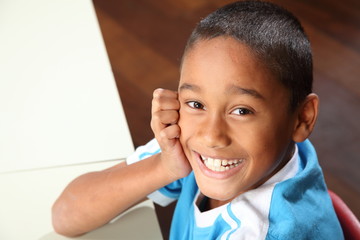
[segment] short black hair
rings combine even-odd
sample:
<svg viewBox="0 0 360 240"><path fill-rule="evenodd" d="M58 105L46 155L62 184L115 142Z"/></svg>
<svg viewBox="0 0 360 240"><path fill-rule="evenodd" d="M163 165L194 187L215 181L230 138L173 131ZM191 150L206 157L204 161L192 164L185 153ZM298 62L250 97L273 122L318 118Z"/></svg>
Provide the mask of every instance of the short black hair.
<svg viewBox="0 0 360 240"><path fill-rule="evenodd" d="M281 7L272 3L260 1L240 1L225 6L212 13L198 23L189 38L183 55L196 44L200 40L209 40L221 36L228 37L232 37L249 47L257 59L290 91L290 110L295 110L308 94L312 92L313 73L312 58L310 43L298 19L288 11Z"/></svg>

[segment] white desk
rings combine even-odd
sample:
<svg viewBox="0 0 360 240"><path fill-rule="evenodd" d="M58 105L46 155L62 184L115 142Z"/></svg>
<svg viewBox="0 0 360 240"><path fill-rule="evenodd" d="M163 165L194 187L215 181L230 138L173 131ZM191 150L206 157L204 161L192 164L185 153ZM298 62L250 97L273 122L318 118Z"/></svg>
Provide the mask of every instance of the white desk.
<svg viewBox="0 0 360 240"><path fill-rule="evenodd" d="M1 0L0 5L0 172L4 172L100 161L126 158L133 150L133 146L104 44L93 6L91 0Z"/></svg>
<svg viewBox="0 0 360 240"><path fill-rule="evenodd" d="M101 163L83 164L75 166L61 167L12 173L0 174L0 239L5 240L61 240L68 239L53 232L51 221L51 207L54 202L68 183L76 177L86 172L100 170L114 165L120 161L110 161ZM117 239L131 240L152 239L157 240L162 238L153 205L151 201L147 201L133 208L127 213L112 223L76 239L89 239L94 240Z"/></svg>
<svg viewBox="0 0 360 240"><path fill-rule="evenodd" d="M91 0L1 0L0 5L0 240L45 240L66 239L52 232L50 213L52 204L67 184L74 178L83 173L102 169L114 165L134 151L132 142L95 13ZM100 229L85 235L80 239L162 239L151 202L146 202L142 206Z"/></svg>

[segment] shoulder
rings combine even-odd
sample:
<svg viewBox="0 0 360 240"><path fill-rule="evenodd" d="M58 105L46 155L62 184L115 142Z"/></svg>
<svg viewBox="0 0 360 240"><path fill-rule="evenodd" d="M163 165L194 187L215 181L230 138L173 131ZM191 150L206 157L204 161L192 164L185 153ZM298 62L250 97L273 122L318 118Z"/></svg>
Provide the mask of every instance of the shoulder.
<svg viewBox="0 0 360 240"><path fill-rule="evenodd" d="M326 186L320 166L319 166L315 150L308 140L298 145L299 151L299 170L295 176L285 181L276 184L272 194L269 215L269 227L267 239L342 239L342 232L331 202Z"/></svg>

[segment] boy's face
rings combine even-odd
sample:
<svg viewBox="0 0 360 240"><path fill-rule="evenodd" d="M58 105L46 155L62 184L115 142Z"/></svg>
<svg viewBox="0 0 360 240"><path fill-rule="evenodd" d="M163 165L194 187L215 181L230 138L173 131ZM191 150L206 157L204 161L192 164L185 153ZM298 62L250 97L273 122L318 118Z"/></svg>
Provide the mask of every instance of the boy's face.
<svg viewBox="0 0 360 240"><path fill-rule="evenodd" d="M180 141L195 174L196 180L202 193L211 198L225 203L230 201L235 197L248 190L258 187L278 171L290 158L293 150L292 135L295 124L295 116L289 112L289 93L251 54L246 46L231 38L218 37L214 39L198 42L187 52L182 65L179 87L180 115L179 125L181 129Z"/></svg>

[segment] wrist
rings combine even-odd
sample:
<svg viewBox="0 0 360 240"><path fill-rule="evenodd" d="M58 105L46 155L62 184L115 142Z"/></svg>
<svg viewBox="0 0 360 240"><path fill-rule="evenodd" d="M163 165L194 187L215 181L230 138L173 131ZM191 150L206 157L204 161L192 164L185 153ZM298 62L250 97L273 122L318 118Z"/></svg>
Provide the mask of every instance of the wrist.
<svg viewBox="0 0 360 240"><path fill-rule="evenodd" d="M170 163L168 163L172 160L165 154L161 152L156 155L157 169L159 175L163 175L166 180L165 180L168 184L177 180L183 177L178 173L180 172L178 168L179 167L171 166Z"/></svg>

